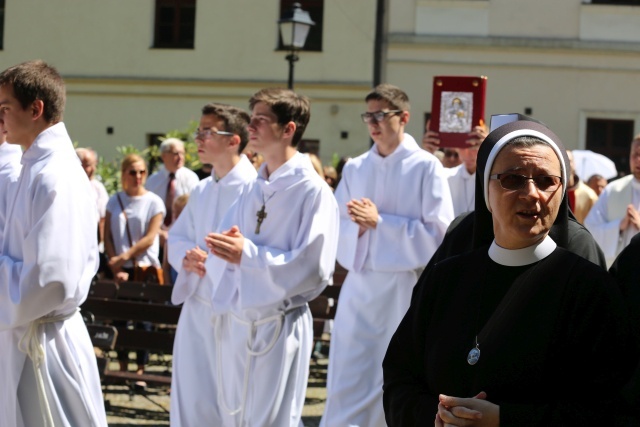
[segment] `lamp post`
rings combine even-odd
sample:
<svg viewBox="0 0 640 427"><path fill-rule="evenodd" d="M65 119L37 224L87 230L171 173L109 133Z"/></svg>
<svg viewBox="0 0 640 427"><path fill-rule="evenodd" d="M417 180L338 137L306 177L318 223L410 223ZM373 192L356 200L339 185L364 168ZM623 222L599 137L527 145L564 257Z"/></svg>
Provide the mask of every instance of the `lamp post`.
<svg viewBox="0 0 640 427"><path fill-rule="evenodd" d="M289 63L288 88L292 90L293 86L294 65L299 59L297 52L304 47L310 28L315 24L311 19L309 13L301 9L300 3L294 3L292 7L289 11L284 12L278 23L283 47L290 52L285 58Z"/></svg>

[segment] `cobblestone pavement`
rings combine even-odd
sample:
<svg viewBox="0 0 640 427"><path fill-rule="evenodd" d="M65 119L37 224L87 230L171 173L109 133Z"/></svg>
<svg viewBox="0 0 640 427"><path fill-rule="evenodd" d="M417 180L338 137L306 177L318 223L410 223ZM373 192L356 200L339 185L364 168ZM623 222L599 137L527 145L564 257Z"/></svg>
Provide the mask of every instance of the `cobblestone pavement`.
<svg viewBox="0 0 640 427"><path fill-rule="evenodd" d="M168 387L147 387L146 392L137 392L131 393L129 387L124 385L107 385L104 390L104 396L106 404L108 423L109 427L156 426L169 426L169 412L170 400ZM312 361L310 367L310 375L303 414L303 422L306 427L318 427L324 407L326 396L326 372L328 359L324 359L317 363ZM147 370L149 373L166 371L167 367L153 357ZM117 364L109 366L112 369L117 369Z"/></svg>

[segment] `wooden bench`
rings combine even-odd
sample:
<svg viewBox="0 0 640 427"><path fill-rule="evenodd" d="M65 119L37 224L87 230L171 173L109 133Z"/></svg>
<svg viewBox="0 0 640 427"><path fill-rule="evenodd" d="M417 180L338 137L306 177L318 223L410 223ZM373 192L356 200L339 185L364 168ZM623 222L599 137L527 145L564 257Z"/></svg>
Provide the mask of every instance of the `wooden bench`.
<svg viewBox="0 0 640 427"><path fill-rule="evenodd" d="M107 353L111 350L146 350L158 354L172 354L175 332L181 308L170 304L170 299L172 288L168 286L135 282L126 282L118 284L112 281L96 281L91 287L88 298L82 306L83 315L100 324L87 324L94 346ZM103 384L125 383L131 386L140 381L151 384L171 385L171 373L169 368L161 374L149 373L138 374L134 372L111 370L101 369ZM152 323L152 331L110 326L115 331L112 343L101 340L106 332L98 328L115 321L148 322Z"/></svg>
<svg viewBox="0 0 640 427"><path fill-rule="evenodd" d="M93 344L95 348L99 349L100 353L96 353L96 357L101 381L102 380L106 371L107 371L109 358L105 356L105 352L107 352L114 349L117 338L118 332L115 327L106 325L88 324L87 328Z"/></svg>
<svg viewBox="0 0 640 427"><path fill-rule="evenodd" d="M326 322L334 319L336 314L338 300L342 285L346 276L347 272L341 265L336 262L333 280L333 285L326 287L318 297L309 302L309 306L313 317L314 343L321 342L328 346L328 337L324 334Z"/></svg>

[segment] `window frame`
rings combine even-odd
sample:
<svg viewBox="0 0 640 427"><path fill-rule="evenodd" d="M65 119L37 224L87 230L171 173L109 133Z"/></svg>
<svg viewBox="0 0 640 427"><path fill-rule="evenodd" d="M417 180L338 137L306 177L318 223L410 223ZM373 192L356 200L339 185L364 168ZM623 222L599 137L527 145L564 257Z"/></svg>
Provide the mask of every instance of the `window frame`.
<svg viewBox="0 0 640 427"><path fill-rule="evenodd" d="M5 0L0 0L0 50L4 50L4 39L5 19L5 4L6 4Z"/></svg>
<svg viewBox="0 0 640 427"><path fill-rule="evenodd" d="M157 49L195 49L196 14L197 10L197 0L155 0L154 26L153 43L152 48ZM167 9L173 9L173 21L170 25L161 20L163 11ZM193 18L188 22L183 22L182 18L184 14L189 9L193 9ZM171 41L165 41L161 36L162 33L168 26L171 30ZM182 33L185 28L190 29L190 37L185 37Z"/></svg>
<svg viewBox="0 0 640 427"><path fill-rule="evenodd" d="M630 173L629 156L630 145L636 132L638 122L637 118L628 116L614 116L606 114L589 114L584 121L584 142L585 149L604 155L609 158L615 163L616 167L619 172ZM594 144L593 141L595 131L593 127L597 125L605 126L604 132L606 133L604 140L601 144ZM619 133L623 132L622 128L625 124L630 127L626 135L620 137ZM614 128L617 123L618 127L617 133ZM582 179L588 179L588 176Z"/></svg>

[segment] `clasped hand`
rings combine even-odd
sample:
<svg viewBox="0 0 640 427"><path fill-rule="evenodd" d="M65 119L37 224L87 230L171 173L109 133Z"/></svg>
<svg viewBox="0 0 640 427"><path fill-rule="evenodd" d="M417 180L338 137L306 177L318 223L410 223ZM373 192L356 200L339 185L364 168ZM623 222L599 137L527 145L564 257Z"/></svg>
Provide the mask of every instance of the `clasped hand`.
<svg viewBox="0 0 640 427"><path fill-rule="evenodd" d="M205 241L209 250L216 256L232 264L240 264L244 243L244 237L237 226L234 226L227 230L221 233L210 233L205 237Z"/></svg>
<svg viewBox="0 0 640 427"><path fill-rule="evenodd" d="M486 392L481 392L473 398L461 398L443 395L439 395L439 399L438 412L434 423L435 427L463 426L486 427L499 427L499 406L486 400Z"/></svg>
<svg viewBox="0 0 640 427"><path fill-rule="evenodd" d="M121 283L129 280L129 274L121 269L128 260L123 253L122 255L117 255L110 258L108 262L110 268L114 275L116 282Z"/></svg>
<svg viewBox="0 0 640 427"><path fill-rule="evenodd" d="M205 262L207 258L208 253L198 247L192 249L187 251L185 256L182 262L182 266L185 271L190 272L197 274L201 279L206 273Z"/></svg>
<svg viewBox="0 0 640 427"><path fill-rule="evenodd" d="M620 224L620 230L625 231L630 225L634 226L636 230L640 230L640 214L635 208L632 204L627 206L626 213Z"/></svg>
<svg viewBox="0 0 640 427"><path fill-rule="evenodd" d="M353 199L346 204L348 213L352 221L359 225L359 235L361 235L368 229L376 229L379 215L376 205L368 198L363 198L359 200Z"/></svg>

